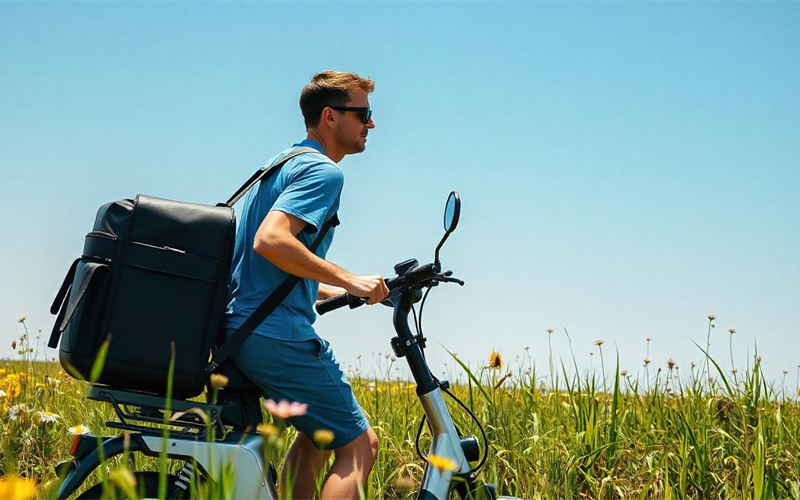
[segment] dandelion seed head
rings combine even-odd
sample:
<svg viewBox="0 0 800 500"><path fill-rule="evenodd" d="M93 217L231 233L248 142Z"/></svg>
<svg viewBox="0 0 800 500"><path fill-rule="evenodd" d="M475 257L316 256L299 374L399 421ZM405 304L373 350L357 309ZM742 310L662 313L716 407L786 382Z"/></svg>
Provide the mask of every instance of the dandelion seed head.
<svg viewBox="0 0 800 500"><path fill-rule="evenodd" d="M550 328L549 328L545 331L549 334L552 334L554 331L554 329Z"/></svg>
<svg viewBox="0 0 800 500"><path fill-rule="evenodd" d="M620 374L622 377L626 377L628 375L628 371L626 370L622 370L620 373Z"/></svg>
<svg viewBox="0 0 800 500"><path fill-rule="evenodd" d="M24 323L26 320L27 319L26 316L22 316L18 319L18 323Z"/></svg>
<svg viewBox="0 0 800 500"><path fill-rule="evenodd" d="M674 368L676 365L675 359L669 358L667 362L668 367L670 370Z"/></svg>
<svg viewBox="0 0 800 500"><path fill-rule="evenodd" d="M650 365L651 361L649 358L645 358L643 361L644 366Z"/></svg>
<svg viewBox="0 0 800 500"><path fill-rule="evenodd" d="M735 334L737 332L735 328L729 328L728 331L731 334Z"/></svg>
<svg viewBox="0 0 800 500"><path fill-rule="evenodd" d="M708 314L707 317L709 321L714 321L716 318L717 317L713 314Z"/></svg>

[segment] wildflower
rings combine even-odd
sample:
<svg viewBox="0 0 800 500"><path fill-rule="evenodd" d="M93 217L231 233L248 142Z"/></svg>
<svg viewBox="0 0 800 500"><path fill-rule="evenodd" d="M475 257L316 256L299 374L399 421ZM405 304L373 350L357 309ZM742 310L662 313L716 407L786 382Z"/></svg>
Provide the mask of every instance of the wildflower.
<svg viewBox="0 0 800 500"><path fill-rule="evenodd" d="M212 373L209 378L209 382L212 388L216 390L225 387L229 383L229 379L224 375L216 373Z"/></svg>
<svg viewBox="0 0 800 500"><path fill-rule="evenodd" d="M12 350L16 350L17 344L16 340L13 340L11 344Z"/></svg>
<svg viewBox="0 0 800 500"><path fill-rule="evenodd" d="M397 361L397 357L393 355L391 355L389 359L390 359L391 362L395 362Z"/></svg>
<svg viewBox="0 0 800 500"><path fill-rule="evenodd" d="M485 367L487 368L496 370L500 370L503 366L503 362L501 354L497 351L492 351L489 358L489 364Z"/></svg>
<svg viewBox="0 0 800 500"><path fill-rule="evenodd" d="M709 321L714 321L716 318L717 317L713 314L708 314L707 317Z"/></svg>
<svg viewBox="0 0 800 500"><path fill-rule="evenodd" d="M20 403L9 408L8 411L8 416L9 420L17 421L19 417L24 415L28 410L28 409L24 403Z"/></svg>
<svg viewBox="0 0 800 500"><path fill-rule="evenodd" d="M555 331L551 328L549 328L545 331L549 334L551 334Z"/></svg>
<svg viewBox="0 0 800 500"><path fill-rule="evenodd" d="M650 342L652 340L650 336L647 336L646 339L647 342Z"/></svg>
<svg viewBox="0 0 800 500"><path fill-rule="evenodd" d="M628 371L626 370L622 370L620 373L620 374L622 377L626 377L628 373Z"/></svg>
<svg viewBox="0 0 800 500"><path fill-rule="evenodd" d="M18 323L24 323L26 320L27 319L26 316L22 316L18 319Z"/></svg>
<svg viewBox="0 0 800 500"><path fill-rule="evenodd" d="M277 436L279 432L277 427L273 425L269 424L265 424L261 423L263 424L258 424L257 429L258 433L264 438L273 438Z"/></svg>
<svg viewBox="0 0 800 500"><path fill-rule="evenodd" d="M309 405L297 402L290 402L283 400L278 403L271 399L269 399L264 402L265 407L272 416L285 420L292 417L302 416L306 414L308 406Z"/></svg>
<svg viewBox="0 0 800 500"><path fill-rule="evenodd" d="M760 355L757 355L756 357L756 361L760 363L762 359Z"/></svg>
<svg viewBox="0 0 800 500"><path fill-rule="evenodd" d="M33 353L34 351L34 349L32 348L28 348L28 353Z"/></svg>
<svg viewBox="0 0 800 500"><path fill-rule="evenodd" d="M736 329L735 328L732 328L728 329L728 331L730 334L734 334L736 333Z"/></svg>
<svg viewBox="0 0 800 500"><path fill-rule="evenodd" d="M453 472L457 470L456 463L451 459L447 457L440 456L434 455L428 455L428 461L430 464L432 466L440 472L450 471Z"/></svg>
<svg viewBox="0 0 800 500"><path fill-rule="evenodd" d="M736 368L733 368L731 371L732 374L735 375L739 372L738 371Z"/></svg>
<svg viewBox="0 0 800 500"><path fill-rule="evenodd" d="M332 431L325 429L319 429L313 432L313 438L314 442L324 448L331 444L334 440L334 434Z"/></svg>
<svg viewBox="0 0 800 500"><path fill-rule="evenodd" d="M35 480L21 478L15 475L11 475L0 479L0 498L11 500L24 500L34 497L36 486Z"/></svg>
<svg viewBox="0 0 800 500"><path fill-rule="evenodd" d="M594 354L593 350L592 352L591 350L589 353L590 356L593 356Z"/></svg>
<svg viewBox="0 0 800 500"><path fill-rule="evenodd" d="M24 350L18 350L18 355L22 355L24 354Z"/></svg>
<svg viewBox="0 0 800 500"><path fill-rule="evenodd" d="M398 478L395 483L396 488L402 492L405 495L412 491L416 485L413 479L409 477L404 477L402 478Z"/></svg>
<svg viewBox="0 0 800 500"><path fill-rule="evenodd" d="M42 423L52 423L56 421L61 418L59 415L51 412L43 411L39 411L38 414L40 418Z"/></svg>
<svg viewBox="0 0 800 500"><path fill-rule="evenodd" d="M696 363L692 361L693 362L690 362L691 367L693 370L696 366Z"/></svg>
<svg viewBox="0 0 800 500"><path fill-rule="evenodd" d="M87 425L81 424L76 426L68 428L68 432L73 435L81 435L86 434L91 432Z"/></svg>
<svg viewBox="0 0 800 500"><path fill-rule="evenodd" d="M675 367L676 363L674 359L670 358L669 358L667 362L668 368L671 370Z"/></svg>
<svg viewBox="0 0 800 500"><path fill-rule="evenodd" d="M594 345L599 347L600 346L604 343L604 340L600 339L599 339L594 342Z"/></svg>
<svg viewBox="0 0 800 500"><path fill-rule="evenodd" d="M643 361L644 366L646 366L650 364L651 360L649 358L645 358Z"/></svg>
<svg viewBox="0 0 800 500"><path fill-rule="evenodd" d="M784 370L783 369L783 373L782 371L783 375L789 374L788 373L788 371Z"/></svg>

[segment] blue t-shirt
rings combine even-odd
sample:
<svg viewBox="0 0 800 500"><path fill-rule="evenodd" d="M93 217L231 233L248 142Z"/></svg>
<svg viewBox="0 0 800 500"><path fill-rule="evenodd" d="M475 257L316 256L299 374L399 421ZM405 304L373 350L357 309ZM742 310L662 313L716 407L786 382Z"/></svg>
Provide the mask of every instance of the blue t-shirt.
<svg viewBox="0 0 800 500"><path fill-rule="evenodd" d="M320 152L302 154L290 160L277 171L252 188L245 197L242 213L237 231L228 292L228 305L221 327L228 329L238 329L288 275L253 250L255 234L270 210L277 210L294 216L306 222L307 226L296 236L308 249L316 237L318 229L337 212L345 177L337 164L327 157L319 143L306 139L272 159L269 165L298 147L310 147ZM279 340L298 341L307 340L317 337L312 325L316 316L312 308L317 297L319 282L302 278L283 302L255 329L254 333ZM317 256L324 258L333 238L335 228L331 227L316 251Z"/></svg>

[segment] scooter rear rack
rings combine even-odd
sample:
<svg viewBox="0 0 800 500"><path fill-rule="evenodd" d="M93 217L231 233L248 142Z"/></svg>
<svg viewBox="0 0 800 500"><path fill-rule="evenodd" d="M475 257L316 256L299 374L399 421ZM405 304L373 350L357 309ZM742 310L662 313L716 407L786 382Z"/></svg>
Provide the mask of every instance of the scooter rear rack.
<svg viewBox="0 0 800 500"><path fill-rule="evenodd" d="M111 428L137 432L144 434L162 436L166 427L170 437L176 437L194 439L205 439L210 428L215 428L218 440L225 436L225 428L221 420L222 406L190 401L173 399L169 401L170 418L165 422L167 399L156 395L120 390L93 385L88 390L87 398L91 400L110 403L119 421L109 421L105 424ZM209 424L205 422L203 417L195 411L199 410L207 416ZM160 425L160 427L145 426L135 422Z"/></svg>

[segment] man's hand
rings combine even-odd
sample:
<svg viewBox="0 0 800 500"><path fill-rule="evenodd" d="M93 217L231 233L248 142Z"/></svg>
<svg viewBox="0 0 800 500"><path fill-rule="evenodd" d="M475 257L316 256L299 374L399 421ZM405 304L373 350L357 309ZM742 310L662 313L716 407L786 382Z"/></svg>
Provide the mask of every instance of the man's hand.
<svg viewBox="0 0 800 500"><path fill-rule="evenodd" d="M388 297L389 293L383 278L380 276L360 276L352 275L345 287L346 291L352 295L368 299L367 304L373 304L380 303Z"/></svg>

